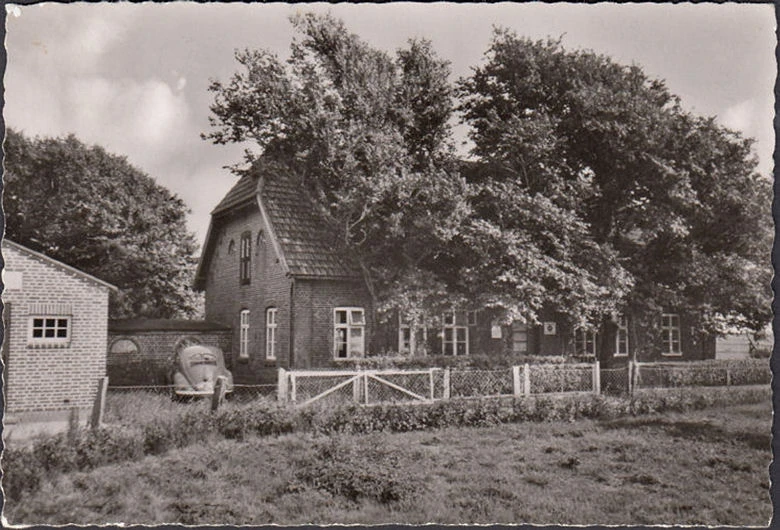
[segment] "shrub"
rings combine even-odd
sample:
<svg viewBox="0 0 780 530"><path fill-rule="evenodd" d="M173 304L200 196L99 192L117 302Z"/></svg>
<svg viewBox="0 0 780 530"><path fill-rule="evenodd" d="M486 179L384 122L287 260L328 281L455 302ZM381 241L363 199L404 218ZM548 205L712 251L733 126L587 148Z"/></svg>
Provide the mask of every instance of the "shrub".
<svg viewBox="0 0 780 530"><path fill-rule="evenodd" d="M315 443L313 458L298 463L299 468L295 475L297 479L311 486L354 501L364 498L371 499L384 504L400 501L409 497L417 491L417 484L410 478L399 471L398 460L396 456L376 445L369 451L357 448L341 437L335 437L328 440Z"/></svg>

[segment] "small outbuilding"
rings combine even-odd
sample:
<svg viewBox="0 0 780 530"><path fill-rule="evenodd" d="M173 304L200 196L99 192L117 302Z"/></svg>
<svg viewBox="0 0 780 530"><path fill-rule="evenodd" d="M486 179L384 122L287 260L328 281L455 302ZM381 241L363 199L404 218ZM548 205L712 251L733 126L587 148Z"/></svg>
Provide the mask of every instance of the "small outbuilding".
<svg viewBox="0 0 780 530"><path fill-rule="evenodd" d="M73 409L78 409L81 420L87 419L95 400L100 378L106 377L106 350L109 292L117 288L82 271L4 238L2 245L3 261L3 340L5 423L67 420Z"/></svg>

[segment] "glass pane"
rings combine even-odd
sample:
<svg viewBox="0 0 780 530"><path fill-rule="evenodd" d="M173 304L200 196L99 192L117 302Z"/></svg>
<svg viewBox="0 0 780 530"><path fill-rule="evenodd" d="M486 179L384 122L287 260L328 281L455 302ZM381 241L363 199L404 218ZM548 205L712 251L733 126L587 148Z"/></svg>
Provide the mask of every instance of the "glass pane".
<svg viewBox="0 0 780 530"><path fill-rule="evenodd" d="M335 320L337 324L346 324L347 322L347 311L345 310L336 310Z"/></svg>
<svg viewBox="0 0 780 530"><path fill-rule="evenodd" d="M364 316L364 312L361 310L352 310L351 313L352 324L359 325L363 325L365 322Z"/></svg>
<svg viewBox="0 0 780 530"><path fill-rule="evenodd" d="M466 343L458 343L457 346L457 355L466 355Z"/></svg>
<svg viewBox="0 0 780 530"><path fill-rule="evenodd" d="M339 358L346 358L347 356L347 346L346 342L337 342L336 347L336 357Z"/></svg>
<svg viewBox="0 0 780 530"><path fill-rule="evenodd" d="M354 355L363 355L363 328L354 328L350 330L350 352Z"/></svg>
<svg viewBox="0 0 780 530"><path fill-rule="evenodd" d="M62 329L62 328L57 330L57 337L60 338L67 338L67 329Z"/></svg>
<svg viewBox="0 0 780 530"><path fill-rule="evenodd" d="M47 338L53 338L55 335L55 330L52 328L48 328L46 329L45 330L45 335L43 335Z"/></svg>
<svg viewBox="0 0 780 530"><path fill-rule="evenodd" d="M41 338L43 335L43 330L41 329L33 329L33 337L36 338Z"/></svg>
<svg viewBox="0 0 780 530"><path fill-rule="evenodd" d="M445 342L453 342L454 331L453 328L445 328L444 333L444 338Z"/></svg>
<svg viewBox="0 0 780 530"><path fill-rule="evenodd" d="M55 325L55 319L48 319L47 317L46 322L46 327L54 327Z"/></svg>
<svg viewBox="0 0 780 530"><path fill-rule="evenodd" d="M444 323L447 324L454 324L455 322L455 317L454 313L445 313L444 316Z"/></svg>
<svg viewBox="0 0 780 530"><path fill-rule="evenodd" d="M346 342L346 334L347 330L344 328L339 328L335 330L335 338L337 342Z"/></svg>
<svg viewBox="0 0 780 530"><path fill-rule="evenodd" d="M456 333L458 342L462 342L466 341L466 329L464 328L456 328Z"/></svg>
<svg viewBox="0 0 780 530"><path fill-rule="evenodd" d="M36 327L43 327L43 319L39 318L35 318L37 319L33 319L33 326Z"/></svg>
<svg viewBox="0 0 780 530"><path fill-rule="evenodd" d="M444 355L453 355L453 351L454 351L453 347L453 343L449 342L448 342L444 344Z"/></svg>
<svg viewBox="0 0 780 530"><path fill-rule="evenodd" d="M67 319L58 319L57 324L57 326L62 328L67 327Z"/></svg>

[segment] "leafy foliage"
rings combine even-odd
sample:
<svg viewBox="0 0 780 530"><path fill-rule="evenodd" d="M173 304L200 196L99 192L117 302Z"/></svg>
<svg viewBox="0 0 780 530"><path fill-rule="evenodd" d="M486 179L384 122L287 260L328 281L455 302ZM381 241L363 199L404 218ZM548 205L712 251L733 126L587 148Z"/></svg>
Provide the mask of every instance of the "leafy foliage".
<svg viewBox="0 0 780 530"><path fill-rule="evenodd" d="M588 51L568 52L557 40L532 41L500 28L495 34L484 64L458 84L464 121L471 126L477 163L471 179L486 188L487 207L495 205L495 211L485 215L505 239L519 231L537 214L561 241L571 232L573 242L542 248L538 258L559 258L563 249L580 255L577 245L590 245L585 254L602 261L585 269L605 272L592 286L582 284L590 304L599 299L598 290L639 321L638 332L656 333L658 324L648 318L665 308L701 314L701 327L712 332L722 331L726 325L747 325L758 329L769 319L769 202L771 197L769 180L755 173L756 161L751 152L751 141L718 125L713 118L697 117L683 110L679 100L669 92L662 81L649 79L638 66L626 67ZM513 220L502 215L509 204L499 198L510 197L520 211ZM559 211L565 222L555 223L549 212ZM592 313L610 308L604 303Z"/></svg>
<svg viewBox="0 0 780 530"><path fill-rule="evenodd" d="M142 172L130 165L125 158L108 153L99 146L87 146L72 135L65 138L28 138L13 129L7 129L5 143L4 206L6 218L6 235L12 240L57 259L117 286L120 292L111 294L110 313L112 318L189 316L195 312L196 299L189 286L194 272L196 246L193 235L186 231L185 217L187 210L183 202Z"/></svg>

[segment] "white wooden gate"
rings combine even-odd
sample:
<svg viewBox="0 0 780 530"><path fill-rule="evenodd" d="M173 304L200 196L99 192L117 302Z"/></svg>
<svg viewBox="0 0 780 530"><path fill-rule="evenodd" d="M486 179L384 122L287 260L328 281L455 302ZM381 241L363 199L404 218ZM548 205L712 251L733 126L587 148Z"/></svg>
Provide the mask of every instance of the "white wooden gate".
<svg viewBox="0 0 780 530"><path fill-rule="evenodd" d="M346 371L280 371L279 391L279 400L288 401L303 406L319 401L353 402L365 405L375 405L385 403L414 402L431 402L441 396L443 370L435 368L420 370L368 370Z"/></svg>

